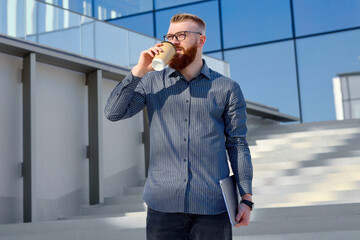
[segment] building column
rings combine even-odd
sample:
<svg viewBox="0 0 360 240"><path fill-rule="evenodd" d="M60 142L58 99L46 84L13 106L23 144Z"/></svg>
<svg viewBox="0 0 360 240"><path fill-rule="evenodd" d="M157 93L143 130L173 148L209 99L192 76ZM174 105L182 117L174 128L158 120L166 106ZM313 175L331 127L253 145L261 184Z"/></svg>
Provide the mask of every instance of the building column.
<svg viewBox="0 0 360 240"><path fill-rule="evenodd" d="M146 106L143 111L143 124L144 130L142 134L142 141L144 145L145 157L145 178L149 177L148 176L148 170L150 162L150 137L149 122L147 108Z"/></svg>
<svg viewBox="0 0 360 240"><path fill-rule="evenodd" d="M23 89L23 163L22 167L23 183L23 222L31 222L35 220L36 204L36 189L35 187L36 183L35 179L36 175L36 156L35 149L36 140L35 136L36 130L35 118L36 96L36 53L30 53L23 58L23 69L22 73Z"/></svg>
<svg viewBox="0 0 360 240"><path fill-rule="evenodd" d="M88 148L89 168L89 204L92 205L98 204L103 201L102 190L101 188L102 184L103 146L103 141L102 120L103 116L102 97L102 70L97 70L88 74L87 73L88 97L89 128L89 144Z"/></svg>

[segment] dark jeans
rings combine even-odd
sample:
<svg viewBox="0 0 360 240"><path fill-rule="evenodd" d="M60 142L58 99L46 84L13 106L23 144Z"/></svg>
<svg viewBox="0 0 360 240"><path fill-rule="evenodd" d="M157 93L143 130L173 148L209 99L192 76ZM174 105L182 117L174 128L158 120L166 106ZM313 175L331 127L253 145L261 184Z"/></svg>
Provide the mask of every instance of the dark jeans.
<svg viewBox="0 0 360 240"><path fill-rule="evenodd" d="M148 208L146 224L147 222L146 230L147 240L207 240L215 239L218 240L232 240L232 228L228 216L226 212L216 215L201 215L181 213L167 213L156 211L150 208Z"/></svg>

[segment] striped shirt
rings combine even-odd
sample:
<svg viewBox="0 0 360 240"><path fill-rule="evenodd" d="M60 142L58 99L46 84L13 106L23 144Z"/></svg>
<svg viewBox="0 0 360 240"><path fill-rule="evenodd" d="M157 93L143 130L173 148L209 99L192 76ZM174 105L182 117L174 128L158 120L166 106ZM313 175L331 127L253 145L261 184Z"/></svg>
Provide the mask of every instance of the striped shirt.
<svg viewBox="0 0 360 240"><path fill-rule="evenodd" d="M130 72L114 89L108 99L105 109L105 115L109 120L114 121L131 117L147 106L150 130L150 162L143 197L148 206L155 210L165 212L176 212L215 215L227 210L223 199L219 181L229 175L228 155L232 169L237 181L240 194L251 193L253 172L249 148L246 139L246 107L244 98L238 83L210 69L204 61L201 73L189 82L178 72L170 68L158 72L154 71L147 74L142 78L135 77Z"/></svg>

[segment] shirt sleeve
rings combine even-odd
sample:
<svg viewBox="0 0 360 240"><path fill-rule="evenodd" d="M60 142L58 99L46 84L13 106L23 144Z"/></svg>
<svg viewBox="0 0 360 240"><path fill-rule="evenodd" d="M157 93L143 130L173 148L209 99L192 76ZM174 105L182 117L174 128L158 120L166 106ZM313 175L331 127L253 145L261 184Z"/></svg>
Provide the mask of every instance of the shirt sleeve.
<svg viewBox="0 0 360 240"><path fill-rule="evenodd" d="M146 103L146 97L145 90L141 81L143 78L136 77L130 72L113 90L108 99L105 108L105 115L109 120L113 121L117 121L121 119L129 118L133 116L139 112L145 107Z"/></svg>
<svg viewBox="0 0 360 240"><path fill-rule="evenodd" d="M243 195L247 193L252 194L252 189L253 169L250 152L246 138L247 131L246 122L247 117L246 114L246 105L245 100L239 85L234 82L234 85L229 94L227 103L224 114L226 147L233 172L239 189L240 195Z"/></svg>

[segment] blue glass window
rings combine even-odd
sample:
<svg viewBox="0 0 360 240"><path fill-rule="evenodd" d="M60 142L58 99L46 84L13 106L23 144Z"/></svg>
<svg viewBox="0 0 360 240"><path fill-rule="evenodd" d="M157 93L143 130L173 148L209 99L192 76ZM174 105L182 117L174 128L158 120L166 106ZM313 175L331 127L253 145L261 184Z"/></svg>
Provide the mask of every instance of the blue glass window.
<svg viewBox="0 0 360 240"><path fill-rule="evenodd" d="M278 108L280 112L294 116L299 118L299 110L297 86L295 62L293 42L291 41L277 43L229 51L225 51L225 60L230 63L231 78L239 82L246 100L252 101L272 107Z"/></svg>
<svg viewBox="0 0 360 240"><path fill-rule="evenodd" d="M128 17L121 18L109 21L111 23L139 32L150 36L154 36L154 31L153 16L152 12L147 14L137 15L136 16Z"/></svg>
<svg viewBox="0 0 360 240"><path fill-rule="evenodd" d="M227 0L222 2L222 19L224 42L224 47L227 48L269 41L293 37L292 36L291 15L289 0Z"/></svg>
<svg viewBox="0 0 360 240"><path fill-rule="evenodd" d="M112 19L124 16L153 10L153 4L152 0L116 0L118 1L110 0L94 0L95 13L95 17L99 19L104 20Z"/></svg>
<svg viewBox="0 0 360 240"><path fill-rule="evenodd" d="M332 80L338 73L355 72L360 71L359 52L360 54L360 30L351 31L302 39L297 41L300 84L302 108L303 108L303 117L304 121L318 121L335 120L335 112Z"/></svg>
<svg viewBox="0 0 360 240"><path fill-rule="evenodd" d="M166 0L155 0L155 8L157 9L171 7L183 4L196 2L202 0L170 0L172 1Z"/></svg>
<svg viewBox="0 0 360 240"><path fill-rule="evenodd" d="M0 0L0 33L8 35L15 37L24 38L26 34L26 17L25 6L24 8L25 2L23 1L16 1L4 0Z"/></svg>
<svg viewBox="0 0 360 240"><path fill-rule="evenodd" d="M70 0L66 0L70 2L68 4L70 10L78 12L88 16L92 16L92 0L76 0L78 1Z"/></svg>
<svg viewBox="0 0 360 240"><path fill-rule="evenodd" d="M329 0L325 1L321 0L293 0L294 4L294 11L296 35L298 36L330 31L337 30L345 28L358 27L360 26L360 1L356 0Z"/></svg>
<svg viewBox="0 0 360 240"><path fill-rule="evenodd" d="M95 24L95 33L94 31L95 38L94 40L95 44L95 50L94 57L102 61L115 63L122 66L129 66L129 44L128 31L120 28L118 28L106 23L97 21Z"/></svg>
<svg viewBox="0 0 360 240"><path fill-rule="evenodd" d="M219 52L211 53L207 54L206 52L205 54L211 57L212 57L222 60L222 53L220 50Z"/></svg>
<svg viewBox="0 0 360 240"><path fill-rule="evenodd" d="M66 9L70 9L71 10L85 15L92 16L92 0L39 0L41 1L55 5Z"/></svg>
<svg viewBox="0 0 360 240"><path fill-rule="evenodd" d="M81 15L53 6L46 4L41 3L37 3L38 17L37 32L32 32L38 35L29 36L31 40L36 40L40 43L46 45L78 53L80 53L80 38L81 30L80 32Z"/></svg>
<svg viewBox="0 0 360 240"><path fill-rule="evenodd" d="M189 13L194 14L202 18L206 23L206 33L207 39L204 47L204 51L221 50L220 36L219 17L218 3L213 1L210 2L207 2L184 7L167 10L156 12L156 36L161 39L168 31L170 20L172 16L178 13Z"/></svg>

